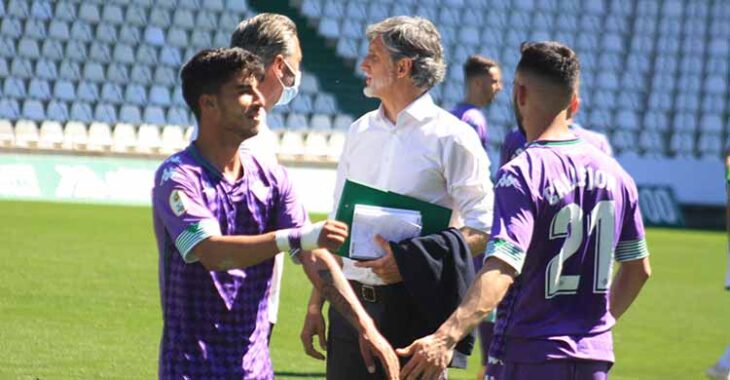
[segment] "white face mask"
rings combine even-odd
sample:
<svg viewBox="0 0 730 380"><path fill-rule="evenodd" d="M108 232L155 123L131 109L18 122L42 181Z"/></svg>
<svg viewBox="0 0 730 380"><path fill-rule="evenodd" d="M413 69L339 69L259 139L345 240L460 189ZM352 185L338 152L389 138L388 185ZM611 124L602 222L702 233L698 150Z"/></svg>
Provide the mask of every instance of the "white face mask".
<svg viewBox="0 0 730 380"><path fill-rule="evenodd" d="M282 82L281 78L277 77L279 81L283 88L282 93L275 106L285 105L291 102L298 93L301 80L301 71L296 71L284 60L283 62L287 68L294 76L294 82L291 86L287 86Z"/></svg>

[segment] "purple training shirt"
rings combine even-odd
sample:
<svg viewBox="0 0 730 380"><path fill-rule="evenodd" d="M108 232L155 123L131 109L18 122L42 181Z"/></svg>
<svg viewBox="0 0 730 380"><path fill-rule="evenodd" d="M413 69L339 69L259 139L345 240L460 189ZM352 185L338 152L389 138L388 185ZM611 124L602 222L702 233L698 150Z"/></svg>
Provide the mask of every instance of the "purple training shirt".
<svg viewBox="0 0 730 380"><path fill-rule="evenodd" d="M465 103L459 103L455 108L450 111L455 116L472 127L477 133L484 149L487 150L487 122L486 118L480 109L473 105Z"/></svg>
<svg viewBox="0 0 730 380"><path fill-rule="evenodd" d="M513 128L505 138L501 148L500 157L500 167L504 165L523 151L526 144L526 136L517 128ZM613 151L608 139L606 136L600 133L583 128L577 123L570 124L570 130L578 137L595 146L609 156L613 156Z"/></svg>
<svg viewBox="0 0 730 380"><path fill-rule="evenodd" d="M641 259L648 255L636 187L632 179L615 160L580 138L564 141L539 141L529 144L522 153L499 170L495 187L494 221L486 257L494 256L509 264L519 273L499 306L494 339L490 349L490 357L507 362L535 363L553 359L579 359L614 362L611 329L615 321L609 310L609 291L614 260L619 262Z"/></svg>
<svg viewBox="0 0 730 380"><path fill-rule="evenodd" d="M278 166L269 166L244 153L239 153L245 174L234 183L228 180L200 154L194 145L168 158L157 170L152 194L155 232L159 250L159 282L164 322L159 361L159 379L189 379L221 378L274 379L267 342L269 327L267 306L274 258L248 268L223 271L207 271L191 252L194 246L210 236L229 235L257 235L274 230L302 226L308 217L296 197L285 170Z"/></svg>

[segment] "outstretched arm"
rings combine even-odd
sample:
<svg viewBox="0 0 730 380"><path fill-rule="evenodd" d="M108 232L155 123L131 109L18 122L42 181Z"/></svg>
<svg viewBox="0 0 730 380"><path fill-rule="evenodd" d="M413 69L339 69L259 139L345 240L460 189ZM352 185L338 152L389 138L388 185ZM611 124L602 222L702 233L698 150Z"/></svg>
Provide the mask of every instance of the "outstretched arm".
<svg viewBox="0 0 730 380"><path fill-rule="evenodd" d="M452 314L447 321L443 323L435 333L415 341L408 347L397 350L398 354L405 357L412 356L410 360L403 368L401 372L401 379L436 378L447 367L453 356L454 347L462 339L484 319L490 311L494 309L504 296L512 283L516 272L510 265L497 258L489 258L471 286L461 304Z"/></svg>
<svg viewBox="0 0 730 380"><path fill-rule="evenodd" d="M399 371L399 361L393 349L377 330L373 321L362 306L348 282L335 258L325 250L315 250L311 252L304 252L300 254L300 259L307 275L319 293L342 315L356 328L360 335L362 355L371 374L375 370L371 354L374 353L379 359L384 368L389 379L397 379Z"/></svg>

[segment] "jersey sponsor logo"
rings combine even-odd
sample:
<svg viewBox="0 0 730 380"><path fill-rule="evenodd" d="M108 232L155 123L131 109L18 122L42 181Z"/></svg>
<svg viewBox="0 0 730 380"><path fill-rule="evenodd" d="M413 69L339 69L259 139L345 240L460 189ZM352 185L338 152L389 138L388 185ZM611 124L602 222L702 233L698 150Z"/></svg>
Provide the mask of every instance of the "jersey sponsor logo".
<svg viewBox="0 0 730 380"><path fill-rule="evenodd" d="M504 188L511 187L515 187L518 185L518 181L513 175L509 174L504 174L506 175L501 176L496 185L495 188L506 187Z"/></svg>
<svg viewBox="0 0 730 380"><path fill-rule="evenodd" d="M172 167L166 167L163 171L160 177L160 183L159 185L161 186L166 182L172 178L177 174L177 172L176 168Z"/></svg>
<svg viewBox="0 0 730 380"><path fill-rule="evenodd" d="M616 177L600 169L596 169L591 167L578 167L569 167L567 175L562 174L557 178L548 180L548 184L543 190L543 197L548 201L550 205L554 205L567 194L578 188L585 188L586 191L592 191L598 189L602 189L615 190L617 183Z"/></svg>
<svg viewBox="0 0 730 380"><path fill-rule="evenodd" d="M186 205L187 199L185 194L180 190L175 189L171 193L169 199L169 204L171 209L175 215L179 217L186 212Z"/></svg>

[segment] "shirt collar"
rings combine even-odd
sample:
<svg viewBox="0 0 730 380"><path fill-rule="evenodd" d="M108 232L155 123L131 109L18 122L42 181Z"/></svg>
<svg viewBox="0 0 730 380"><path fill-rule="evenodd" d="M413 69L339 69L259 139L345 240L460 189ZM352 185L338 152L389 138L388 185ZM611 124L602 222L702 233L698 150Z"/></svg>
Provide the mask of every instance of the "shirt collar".
<svg viewBox="0 0 730 380"><path fill-rule="evenodd" d="M428 92L426 92L407 106L397 115L396 122L404 115L407 115L416 121L421 122L428 118L432 117L436 112L436 106L432 98ZM381 101L377 114L378 118L387 123L391 124L389 120L385 117L383 105Z"/></svg>

